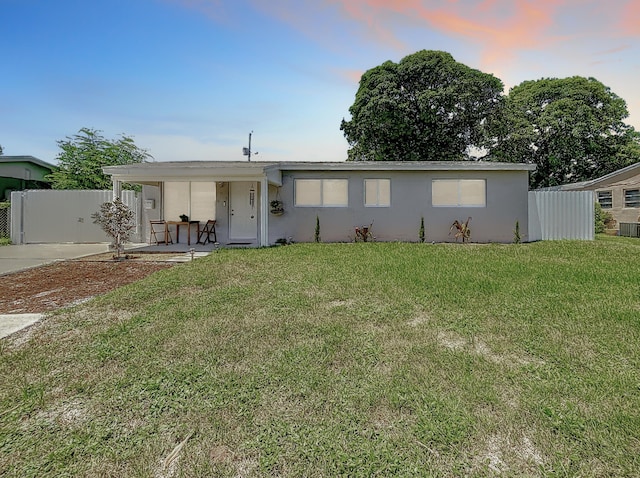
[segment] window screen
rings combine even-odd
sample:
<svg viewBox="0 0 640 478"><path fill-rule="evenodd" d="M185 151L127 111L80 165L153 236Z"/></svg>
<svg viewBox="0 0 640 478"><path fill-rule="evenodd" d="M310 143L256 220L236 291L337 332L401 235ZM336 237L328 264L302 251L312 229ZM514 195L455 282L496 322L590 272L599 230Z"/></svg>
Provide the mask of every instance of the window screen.
<svg viewBox="0 0 640 478"><path fill-rule="evenodd" d="M216 186L215 182L164 182L164 219L171 221L173 220L178 221L183 214L189 216L190 220L198 220L203 222L209 219L215 219Z"/></svg>
<svg viewBox="0 0 640 478"><path fill-rule="evenodd" d="M486 180L482 179L438 179L432 181L432 206L457 207L486 207Z"/></svg>
<svg viewBox="0 0 640 478"><path fill-rule="evenodd" d="M390 179L364 179L365 191L365 196L364 203L366 207L390 207Z"/></svg>
<svg viewBox="0 0 640 478"><path fill-rule="evenodd" d="M344 179L295 179L295 206L343 207L348 205L348 180Z"/></svg>

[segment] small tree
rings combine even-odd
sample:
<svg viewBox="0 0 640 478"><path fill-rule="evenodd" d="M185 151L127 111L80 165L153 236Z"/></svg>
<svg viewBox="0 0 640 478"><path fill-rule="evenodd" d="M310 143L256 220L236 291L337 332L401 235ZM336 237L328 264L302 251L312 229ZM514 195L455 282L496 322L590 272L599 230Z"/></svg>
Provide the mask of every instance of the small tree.
<svg viewBox="0 0 640 478"><path fill-rule="evenodd" d="M99 224L106 234L113 239L113 245L116 252L113 259L120 259L120 255L124 247L124 243L129 241L132 232L135 227L134 215L130 208L122 202L120 198L115 198L113 202L108 202L101 204L100 211L91 215L95 224Z"/></svg>

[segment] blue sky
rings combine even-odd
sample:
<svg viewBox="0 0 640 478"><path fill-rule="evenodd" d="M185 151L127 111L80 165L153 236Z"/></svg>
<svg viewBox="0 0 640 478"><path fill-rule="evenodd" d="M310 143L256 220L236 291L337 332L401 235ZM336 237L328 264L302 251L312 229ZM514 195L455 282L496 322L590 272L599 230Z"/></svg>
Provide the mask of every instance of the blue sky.
<svg viewBox="0 0 640 478"><path fill-rule="evenodd" d="M126 133L158 161L203 160L243 160L242 147L247 145L250 130L255 160L341 161L345 159L348 146L339 127L354 99L361 73L388 60L396 61L420 49L447 50L456 60L499 77L507 88L541 77L594 76L627 101L630 114L627 122L640 129L640 0L478 0L0 0L0 142L6 155L32 155L54 164L59 151L57 142L85 127L101 130L108 139Z"/></svg>

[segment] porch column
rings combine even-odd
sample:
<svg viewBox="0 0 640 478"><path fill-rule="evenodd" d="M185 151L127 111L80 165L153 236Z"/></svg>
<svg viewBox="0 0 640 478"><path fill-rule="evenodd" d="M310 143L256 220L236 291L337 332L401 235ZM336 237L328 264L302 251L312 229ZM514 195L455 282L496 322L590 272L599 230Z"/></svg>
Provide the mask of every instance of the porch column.
<svg viewBox="0 0 640 478"><path fill-rule="evenodd" d="M116 198L120 198L121 194L121 182L118 180L114 179L112 180L113 186L113 196L112 201L116 199Z"/></svg>
<svg viewBox="0 0 640 478"><path fill-rule="evenodd" d="M260 185L260 204L261 206L260 211L261 215L260 228L260 246L269 246L268 229L269 209L268 186L268 182L267 178L262 178Z"/></svg>

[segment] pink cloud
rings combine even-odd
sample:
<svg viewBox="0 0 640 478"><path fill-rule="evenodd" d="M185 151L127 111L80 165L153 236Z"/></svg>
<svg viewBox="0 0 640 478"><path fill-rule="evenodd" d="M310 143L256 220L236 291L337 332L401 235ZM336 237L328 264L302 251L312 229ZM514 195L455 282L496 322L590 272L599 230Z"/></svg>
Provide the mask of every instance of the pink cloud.
<svg viewBox="0 0 640 478"><path fill-rule="evenodd" d="M492 68L514 57L522 50L540 51L553 47L564 47L569 40L579 42L600 38L618 38L622 35L640 36L640 3L635 0L614 0L613 4L604 4L598 0L398 0L392 2L387 0L323 0L323 4L338 7L338 12L347 20L363 26L369 37L384 45L400 50L406 49L397 34L400 25L422 26L450 37L466 39L481 48L483 68ZM620 2L624 2L624 8L616 7Z"/></svg>
<svg viewBox="0 0 640 478"><path fill-rule="evenodd" d="M541 41L547 43L553 40L543 35L553 24L553 15L559 4L564 3L557 0L539 0L535 2L504 0L486 0L480 3L465 1L434 1L406 0L391 2L384 0L326 0L341 5L344 12L350 19L368 24L384 24L384 19L391 13L417 19L431 28L449 35L470 38L483 44L505 48L514 49L539 45ZM392 32L386 32L385 36L391 36Z"/></svg>
<svg viewBox="0 0 640 478"><path fill-rule="evenodd" d="M340 69L336 69L335 72L341 77L351 83L359 83L360 80L364 71L362 70L354 70Z"/></svg>
<svg viewBox="0 0 640 478"><path fill-rule="evenodd" d="M640 36L640 3L636 0L628 0L622 10L620 18L620 26L624 33L628 35L637 37Z"/></svg>
<svg viewBox="0 0 640 478"><path fill-rule="evenodd" d="M620 46L605 50L596 52L597 55L609 55L621 52L631 48L631 45L627 44L625 45L620 45Z"/></svg>

